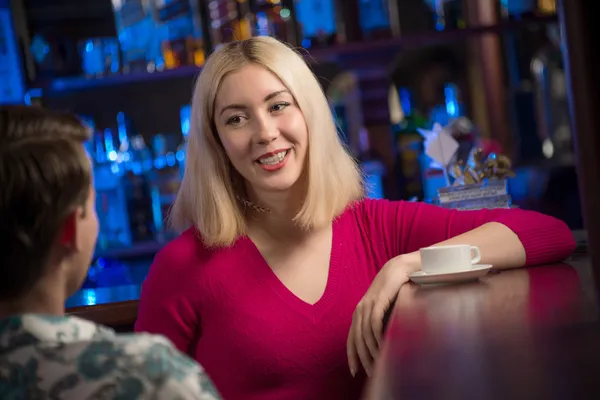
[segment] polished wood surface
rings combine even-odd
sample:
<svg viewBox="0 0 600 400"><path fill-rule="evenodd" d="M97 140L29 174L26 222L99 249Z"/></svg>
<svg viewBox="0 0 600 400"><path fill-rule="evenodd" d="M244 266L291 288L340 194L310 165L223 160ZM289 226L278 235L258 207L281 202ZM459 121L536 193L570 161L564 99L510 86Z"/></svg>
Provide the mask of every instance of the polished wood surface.
<svg viewBox="0 0 600 400"><path fill-rule="evenodd" d="M592 1L558 0L559 22L563 36L563 57L565 65L572 129L575 134L575 146L577 157L577 168L585 228L588 232L591 255L595 262L595 286L600 291L600 214L597 209L600 204L600 158L597 154L600 150L600 114L597 109L600 98L600 76L597 71L598 35L592 35L592 26L597 20L592 8Z"/></svg>
<svg viewBox="0 0 600 400"><path fill-rule="evenodd" d="M107 326L120 332L132 332L137 317L139 300L131 300L129 301L115 302L111 303L89 306L72 307L67 309L66 313L71 316L82 318L100 324Z"/></svg>
<svg viewBox="0 0 600 400"><path fill-rule="evenodd" d="M86 280L82 288L67 300L65 307L67 314L75 316L108 326L121 332L132 331L137 317L138 304L143 282L150 268L151 258L145 258L134 260L102 260L98 260L91 266Z"/></svg>
<svg viewBox="0 0 600 400"><path fill-rule="evenodd" d="M597 322L597 309L589 257L571 259L568 263L490 273L478 281L453 285L421 286L411 283L403 286L393 308L374 375L366 388L365 399L527 399L600 398L600 380L596 377L600 368L600 326Z"/></svg>

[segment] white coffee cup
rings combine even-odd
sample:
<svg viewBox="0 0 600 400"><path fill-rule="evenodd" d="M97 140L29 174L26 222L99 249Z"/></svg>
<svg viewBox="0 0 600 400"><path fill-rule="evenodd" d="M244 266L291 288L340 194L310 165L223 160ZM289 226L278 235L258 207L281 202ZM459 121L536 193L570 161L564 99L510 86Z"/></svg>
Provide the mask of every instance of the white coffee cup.
<svg viewBox="0 0 600 400"><path fill-rule="evenodd" d="M481 259L481 254L478 246L462 245L451 245L447 246L441 246L421 248L420 252L422 267L422 271L426 273L443 273L454 272L471 269L473 265L477 264Z"/></svg>

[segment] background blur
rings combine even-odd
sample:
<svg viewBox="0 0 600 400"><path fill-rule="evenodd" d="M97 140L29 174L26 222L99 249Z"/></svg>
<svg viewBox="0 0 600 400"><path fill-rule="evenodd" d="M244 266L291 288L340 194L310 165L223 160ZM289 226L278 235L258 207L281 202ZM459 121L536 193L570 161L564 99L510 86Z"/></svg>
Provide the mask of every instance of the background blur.
<svg viewBox="0 0 600 400"><path fill-rule="evenodd" d="M123 260L141 260L152 256L174 234L163 222L183 176L193 83L209 54L228 41L262 34L276 37L299 49L323 85L340 128L340 137L360 162L369 183L369 197L434 202L439 188L445 185L444 172L424 153L423 138L417 129L431 129L434 123L453 127L452 133L464 153L476 148L510 158L515 175L509 182L511 206L541 211L564 220L573 229L583 229L577 182L561 38L554 0L111 0L0 0L0 103L37 104L75 112L94 128L95 134L87 149L94 160L101 232L95 262L86 286L100 286L96 272ZM110 279L130 280L113 267Z"/></svg>

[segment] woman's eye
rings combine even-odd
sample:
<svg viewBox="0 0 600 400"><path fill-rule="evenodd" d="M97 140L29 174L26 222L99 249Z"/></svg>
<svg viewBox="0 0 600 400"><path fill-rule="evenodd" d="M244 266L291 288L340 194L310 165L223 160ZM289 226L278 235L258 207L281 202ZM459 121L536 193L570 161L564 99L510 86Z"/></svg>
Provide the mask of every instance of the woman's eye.
<svg viewBox="0 0 600 400"><path fill-rule="evenodd" d="M289 103L285 102L280 102L282 103L277 103L272 106L271 109L272 112L276 112L281 111L290 105Z"/></svg>
<svg viewBox="0 0 600 400"><path fill-rule="evenodd" d="M229 118L228 118L226 122L227 125L235 125L241 123L242 119L240 116L233 116Z"/></svg>

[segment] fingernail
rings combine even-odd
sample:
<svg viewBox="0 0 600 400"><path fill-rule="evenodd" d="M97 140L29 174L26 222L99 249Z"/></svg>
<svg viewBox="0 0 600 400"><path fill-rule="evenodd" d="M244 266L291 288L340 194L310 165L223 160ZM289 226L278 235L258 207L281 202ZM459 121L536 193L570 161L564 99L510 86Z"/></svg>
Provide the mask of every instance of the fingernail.
<svg viewBox="0 0 600 400"><path fill-rule="evenodd" d="M352 377L355 377L356 373L356 368L351 366L350 369L350 370Z"/></svg>

